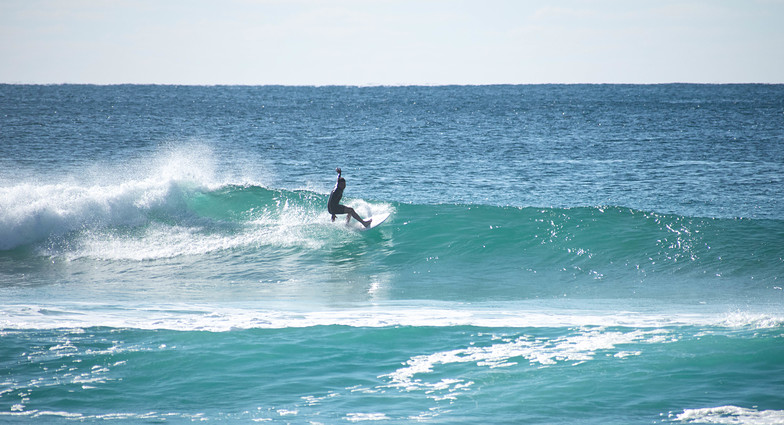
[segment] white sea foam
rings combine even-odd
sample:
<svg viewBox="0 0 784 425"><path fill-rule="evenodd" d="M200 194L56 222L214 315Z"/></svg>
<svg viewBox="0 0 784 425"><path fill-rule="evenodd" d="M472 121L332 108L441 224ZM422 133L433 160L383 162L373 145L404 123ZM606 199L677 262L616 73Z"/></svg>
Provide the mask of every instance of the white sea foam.
<svg viewBox="0 0 784 425"><path fill-rule="evenodd" d="M759 410L734 406L730 405L716 407L693 409L687 409L675 416L670 415L672 421L676 421L693 424L732 424L755 425L779 425L784 424L784 411L780 410Z"/></svg>
<svg viewBox="0 0 784 425"><path fill-rule="evenodd" d="M348 413L345 419L351 422L372 421L376 421L389 420L388 416L382 413Z"/></svg>
<svg viewBox="0 0 784 425"><path fill-rule="evenodd" d="M728 314L724 318L721 324L722 326L731 327L749 327L763 329L780 327L784 326L784 316L777 316L765 314L736 311Z"/></svg>
<svg viewBox="0 0 784 425"><path fill-rule="evenodd" d="M669 331L659 329L627 331L610 331L600 328L579 331L575 334L552 339L524 336L499 342L486 346L474 346L413 357L406 362L404 367L382 377L390 380L389 386L407 391L424 391L437 400L457 398L459 394L472 386L473 382L455 378L444 378L428 380L426 375L434 373L441 366L458 363L472 363L479 367L496 368L513 366L523 361L542 367L546 367L565 362L577 364L592 360L600 350L611 351L620 345L631 344L659 343L674 340Z"/></svg>
<svg viewBox="0 0 784 425"><path fill-rule="evenodd" d="M203 420L203 414L165 413L152 412L142 413L112 413L93 415L79 413L60 411L30 410L12 410L9 412L0 411L0 417L26 417L38 419L64 418L68 420L96 422L126 420L145 422L156 421L165 421L173 419L182 419L189 422L194 422Z"/></svg>
<svg viewBox="0 0 784 425"><path fill-rule="evenodd" d="M558 327L563 328L586 327L624 327L640 329L656 329L681 326L698 326L704 328L780 328L784 322L784 317L770 313L749 314L745 322L738 319L738 313L679 314L648 312L623 312L531 307L521 304L465 305L458 303L429 303L425 305L398 303L382 303L371 305L351 305L338 308L327 308L316 306L300 306L293 309L291 305L226 303L206 304L140 304L106 305L95 303L62 302L58 304L7 304L0 307L0 329L32 329L83 328L101 326L119 328L193 330L220 332L241 329L265 328L274 329L337 325L357 327L420 326L472 326L496 328Z"/></svg>
<svg viewBox="0 0 784 425"><path fill-rule="evenodd" d="M0 188L0 249L8 249L38 241L85 227L101 227L109 224L134 226L143 222L143 216L139 210L146 207L141 204L151 202L150 187L143 182L118 186L83 186L65 183L51 184L22 184L7 188ZM162 190L163 186L155 185L155 189Z"/></svg>
<svg viewBox="0 0 784 425"><path fill-rule="evenodd" d="M313 249L320 249L324 242L302 232L305 225L287 225L281 221L275 225L260 225L256 222L242 224L242 230L229 233L204 232L200 226L176 226L153 224L146 227L142 235L119 236L111 233L99 233L83 236L78 247L72 247L64 256L71 261L78 258L92 258L104 260L121 260L142 261L192 255L199 255L245 247L254 247L262 245L271 245L280 247L303 246ZM327 223L326 214L321 221ZM319 220L314 217L313 222Z"/></svg>
<svg viewBox="0 0 784 425"><path fill-rule="evenodd" d="M153 210L176 215L181 211L182 195L186 190L205 189L215 189L226 182L217 175L208 149L203 147L191 147L165 153L132 171L112 169L88 173L81 177L69 176L55 182L49 181L21 182L12 186L0 187L0 249L5 250L36 242L77 230L102 228L108 226L124 226L133 227L146 223L148 213Z"/></svg>

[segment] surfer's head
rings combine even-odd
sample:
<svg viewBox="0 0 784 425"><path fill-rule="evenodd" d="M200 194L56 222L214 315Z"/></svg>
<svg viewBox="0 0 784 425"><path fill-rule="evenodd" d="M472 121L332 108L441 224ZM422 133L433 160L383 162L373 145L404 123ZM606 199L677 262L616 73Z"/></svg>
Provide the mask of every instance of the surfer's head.
<svg viewBox="0 0 784 425"><path fill-rule="evenodd" d="M345 178L341 177L338 180L338 187L341 188L345 188L346 184L346 182Z"/></svg>

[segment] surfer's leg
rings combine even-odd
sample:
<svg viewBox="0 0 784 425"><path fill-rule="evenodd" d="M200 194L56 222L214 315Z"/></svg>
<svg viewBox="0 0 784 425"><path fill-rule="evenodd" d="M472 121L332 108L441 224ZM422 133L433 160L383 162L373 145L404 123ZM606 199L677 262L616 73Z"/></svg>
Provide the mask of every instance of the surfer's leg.
<svg viewBox="0 0 784 425"><path fill-rule="evenodd" d="M346 224L348 224L352 216L354 218L361 223L367 228L370 224L370 220L366 221L361 219L360 217L353 208L347 207L346 206L345 211L347 213L347 217Z"/></svg>

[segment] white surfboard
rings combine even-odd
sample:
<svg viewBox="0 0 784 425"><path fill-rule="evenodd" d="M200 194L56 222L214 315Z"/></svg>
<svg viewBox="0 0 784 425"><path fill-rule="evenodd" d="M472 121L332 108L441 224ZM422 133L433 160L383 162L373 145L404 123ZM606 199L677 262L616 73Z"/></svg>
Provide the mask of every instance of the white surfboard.
<svg viewBox="0 0 784 425"><path fill-rule="evenodd" d="M370 226L366 228L359 223L352 219L352 223L356 229L361 231L368 230L374 228L382 223L390 217L390 213L383 213L367 218L372 220Z"/></svg>

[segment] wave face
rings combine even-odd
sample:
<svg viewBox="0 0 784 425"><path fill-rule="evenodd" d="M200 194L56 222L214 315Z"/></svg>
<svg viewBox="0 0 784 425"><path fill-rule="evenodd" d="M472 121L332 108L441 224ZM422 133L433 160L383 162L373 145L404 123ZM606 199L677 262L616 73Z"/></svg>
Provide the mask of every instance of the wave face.
<svg viewBox="0 0 784 425"><path fill-rule="evenodd" d="M223 263L220 275L228 279L284 282L305 280L316 283L346 278L367 284L384 276L389 296L422 298L511 299L568 295L612 297L621 293L658 297L723 288L766 289L776 286L783 266L779 242L784 239L784 221L769 219L720 219L663 214L620 207L524 208L465 205L425 205L346 199L364 217L388 211L394 216L377 230L359 233L345 226L342 219L332 224L325 209L326 195L306 190L278 190L255 185L226 184L213 186L174 179L148 179L107 186L54 185L20 186L5 189L2 228L3 249L71 261L96 261L105 266L114 262L148 262L142 271L173 262L202 261ZM190 279L204 280L216 275L210 267L189 272Z"/></svg>

